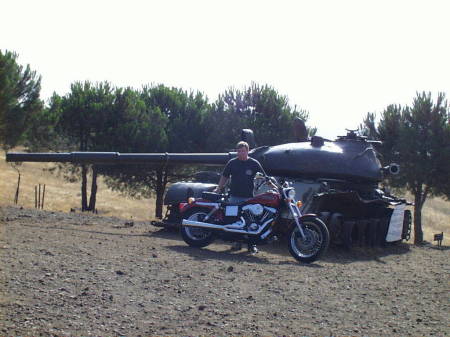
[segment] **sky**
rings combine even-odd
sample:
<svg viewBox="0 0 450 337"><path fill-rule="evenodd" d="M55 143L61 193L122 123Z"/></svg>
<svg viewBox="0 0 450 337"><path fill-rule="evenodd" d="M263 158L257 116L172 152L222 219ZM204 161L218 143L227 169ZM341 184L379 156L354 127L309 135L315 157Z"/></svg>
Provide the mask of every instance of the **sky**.
<svg viewBox="0 0 450 337"><path fill-rule="evenodd" d="M139 88L147 84L161 84L204 92L212 102L229 87L243 89L253 82L274 87L279 93L288 97L291 105L309 112L308 126L318 127L317 134L329 139L346 133L345 129L356 129L368 112L380 113L390 104L411 105L417 92L431 92L435 99L439 91L450 97L450 0L407 1L323 0L310 1L196 0L127 1L0 0L0 49L17 52L19 64L27 64L42 77L41 97L47 100L54 92L63 95L69 92L71 83L78 81L110 81L114 86Z"/></svg>

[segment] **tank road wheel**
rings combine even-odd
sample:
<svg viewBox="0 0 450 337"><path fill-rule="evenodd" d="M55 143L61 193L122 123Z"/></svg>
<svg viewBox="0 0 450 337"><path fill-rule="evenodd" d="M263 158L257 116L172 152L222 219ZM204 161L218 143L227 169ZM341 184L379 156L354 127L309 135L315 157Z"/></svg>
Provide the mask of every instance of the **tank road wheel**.
<svg viewBox="0 0 450 337"><path fill-rule="evenodd" d="M299 261L305 263L310 263L318 259L327 249L329 244L330 238L328 230L325 224L317 217L306 217L302 219L305 236L305 240L301 236L297 226L295 224L291 230L289 236L289 250L292 256Z"/></svg>
<svg viewBox="0 0 450 337"><path fill-rule="evenodd" d="M181 234L184 241L189 245L195 247L205 247L214 241L214 236L213 231L205 228L197 228L189 226L181 226ZM204 209L198 208L193 208L186 213L183 217L184 219L201 222L207 214Z"/></svg>

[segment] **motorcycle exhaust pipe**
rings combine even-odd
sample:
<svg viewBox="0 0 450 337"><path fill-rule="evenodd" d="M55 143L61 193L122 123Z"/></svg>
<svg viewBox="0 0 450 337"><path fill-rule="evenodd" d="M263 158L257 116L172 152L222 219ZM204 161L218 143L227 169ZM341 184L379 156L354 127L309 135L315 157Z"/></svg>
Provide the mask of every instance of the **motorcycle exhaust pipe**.
<svg viewBox="0 0 450 337"><path fill-rule="evenodd" d="M195 221L191 220L183 219L182 221L182 225L193 227L199 227L203 228L214 229L223 230L224 228L223 226L219 225L212 224L208 223Z"/></svg>
<svg viewBox="0 0 450 337"><path fill-rule="evenodd" d="M182 225L187 226L201 228L205 228L209 229L220 230L228 232L244 234L258 234L257 232L253 233L250 233L244 230L234 229L229 229L221 225L217 225L203 222L199 222L185 219L182 221Z"/></svg>
<svg viewBox="0 0 450 337"><path fill-rule="evenodd" d="M224 227L226 226L212 224L208 223L195 221L191 220L183 219L182 221L182 225L186 226L204 228L210 229L221 230L228 232L244 234L253 235L259 235L273 219L270 219L265 222L260 227L257 231L253 232L246 231L246 230L235 229L231 229Z"/></svg>

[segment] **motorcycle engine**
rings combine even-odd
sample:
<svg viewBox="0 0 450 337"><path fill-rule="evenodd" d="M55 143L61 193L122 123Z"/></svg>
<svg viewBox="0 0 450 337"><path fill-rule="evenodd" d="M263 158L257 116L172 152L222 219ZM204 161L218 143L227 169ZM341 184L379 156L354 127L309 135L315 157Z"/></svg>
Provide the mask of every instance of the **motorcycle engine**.
<svg viewBox="0 0 450 337"><path fill-rule="evenodd" d="M259 226L267 220L270 215L276 213L276 209L264 206L260 204L250 204L242 207L242 216L244 217L245 221L248 225L248 229L254 231L258 230Z"/></svg>

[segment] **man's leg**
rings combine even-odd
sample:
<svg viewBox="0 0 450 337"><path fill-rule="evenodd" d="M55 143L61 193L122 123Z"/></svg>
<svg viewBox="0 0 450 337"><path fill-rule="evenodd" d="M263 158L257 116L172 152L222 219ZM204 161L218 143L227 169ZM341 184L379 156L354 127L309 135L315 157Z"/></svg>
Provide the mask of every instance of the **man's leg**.
<svg viewBox="0 0 450 337"><path fill-rule="evenodd" d="M240 197L231 195L228 200L229 203L235 204L239 204L248 200L248 198ZM240 219L237 223L232 224L230 228L237 229L242 229L244 228L244 224L243 224ZM234 242L232 245L231 250L236 251L237 251L242 249L242 244L239 242Z"/></svg>

